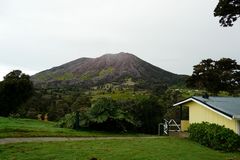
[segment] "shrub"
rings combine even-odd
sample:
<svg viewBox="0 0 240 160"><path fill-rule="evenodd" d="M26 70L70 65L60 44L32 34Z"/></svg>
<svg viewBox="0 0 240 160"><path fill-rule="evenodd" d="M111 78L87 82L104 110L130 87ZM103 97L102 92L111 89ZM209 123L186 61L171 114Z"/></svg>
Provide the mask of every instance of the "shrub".
<svg viewBox="0 0 240 160"><path fill-rule="evenodd" d="M19 113L10 113L9 116L9 118L20 118L21 117Z"/></svg>
<svg viewBox="0 0 240 160"><path fill-rule="evenodd" d="M212 148L216 150L229 151L235 151L240 148L240 136L239 136L232 130L216 124L206 123L208 122L205 122L201 123L195 123L190 125L189 130L190 135L189 136L190 139L199 143L202 145Z"/></svg>
<svg viewBox="0 0 240 160"><path fill-rule="evenodd" d="M63 128L67 128L74 129L76 121L76 113L69 113L71 114L67 114L61 119L60 120L57 124L57 126Z"/></svg>

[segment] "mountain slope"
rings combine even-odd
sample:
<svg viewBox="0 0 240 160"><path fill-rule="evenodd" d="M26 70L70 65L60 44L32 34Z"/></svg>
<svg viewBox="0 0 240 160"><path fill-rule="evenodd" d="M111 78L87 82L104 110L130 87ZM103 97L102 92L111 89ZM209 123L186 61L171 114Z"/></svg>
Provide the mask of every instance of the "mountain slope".
<svg viewBox="0 0 240 160"><path fill-rule="evenodd" d="M70 86L83 85L81 86L89 87L103 84L111 82L115 82L120 83L124 82L126 79L131 78L134 82L138 83L139 81L147 83L161 83L171 85L182 82L185 76L174 74L152 65L131 54L127 53L120 53L116 54L107 54L97 58L81 58L54 68L38 73L32 77L34 84L38 86L49 86L53 87Z"/></svg>

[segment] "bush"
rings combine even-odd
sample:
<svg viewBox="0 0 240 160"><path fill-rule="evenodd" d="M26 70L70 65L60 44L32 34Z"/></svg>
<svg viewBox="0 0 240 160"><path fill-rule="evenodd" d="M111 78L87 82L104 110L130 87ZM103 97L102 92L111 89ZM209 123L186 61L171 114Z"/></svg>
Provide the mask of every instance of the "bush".
<svg viewBox="0 0 240 160"><path fill-rule="evenodd" d="M216 150L229 151L235 151L240 148L240 136L239 136L232 130L216 124L212 124L205 122L201 123L197 123L191 124L188 131L189 131L190 135L189 137L190 139L199 143L202 145L212 148Z"/></svg>
<svg viewBox="0 0 240 160"><path fill-rule="evenodd" d="M57 126L63 128L67 128L74 129L76 121L76 113L69 113L71 114L67 114L61 119L60 120L57 124Z"/></svg>

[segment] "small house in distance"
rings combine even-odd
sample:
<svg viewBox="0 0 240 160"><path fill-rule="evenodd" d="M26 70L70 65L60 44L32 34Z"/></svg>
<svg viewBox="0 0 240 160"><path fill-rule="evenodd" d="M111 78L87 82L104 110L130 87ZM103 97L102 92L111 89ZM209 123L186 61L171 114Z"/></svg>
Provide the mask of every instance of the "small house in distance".
<svg viewBox="0 0 240 160"><path fill-rule="evenodd" d="M176 106L180 106L180 107L182 111L182 107L188 107L189 111L189 120L182 120L181 123L181 129L182 131L186 131L189 125L193 123L199 123L204 122L215 123L220 125L224 125L227 128L231 129L236 133L240 135L240 97L210 97L206 95L202 97L200 96L194 96L182 101L175 104L173 105Z"/></svg>

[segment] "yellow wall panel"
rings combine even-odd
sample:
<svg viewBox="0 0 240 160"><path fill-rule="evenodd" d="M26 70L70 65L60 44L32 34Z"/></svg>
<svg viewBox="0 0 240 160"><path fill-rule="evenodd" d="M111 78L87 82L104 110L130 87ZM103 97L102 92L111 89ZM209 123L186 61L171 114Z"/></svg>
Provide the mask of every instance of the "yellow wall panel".
<svg viewBox="0 0 240 160"><path fill-rule="evenodd" d="M215 123L220 125L224 125L226 128L230 128L231 129L235 132L238 133L237 120L232 120L228 119L225 117L203 106L195 102L191 102L184 104L189 107L189 123L199 123L204 122Z"/></svg>
<svg viewBox="0 0 240 160"><path fill-rule="evenodd" d="M188 128L190 125L188 120L181 120L181 131L183 131L183 132L188 130Z"/></svg>

